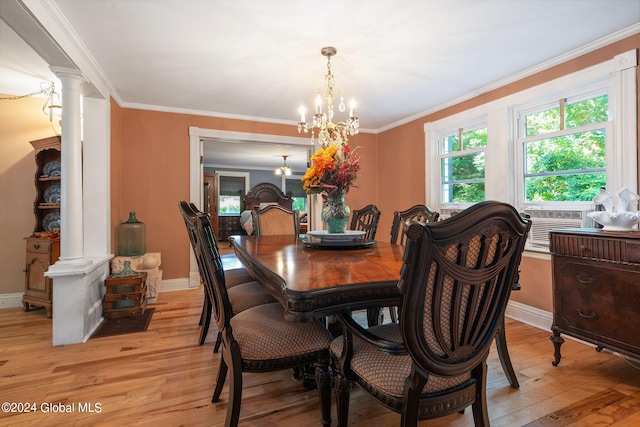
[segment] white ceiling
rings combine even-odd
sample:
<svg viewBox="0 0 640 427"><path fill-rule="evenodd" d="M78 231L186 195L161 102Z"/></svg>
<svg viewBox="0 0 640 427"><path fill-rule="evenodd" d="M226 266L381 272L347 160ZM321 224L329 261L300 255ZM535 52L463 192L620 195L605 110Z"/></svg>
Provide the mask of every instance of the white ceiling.
<svg viewBox="0 0 640 427"><path fill-rule="evenodd" d="M183 112L290 124L295 125L300 104L312 109L316 91L322 87L327 61L319 52L323 46L335 46L339 53L331 60L337 88L348 99L355 98L362 129L376 133L459 99L470 96L542 64L579 54L581 49L617 32L624 36L637 31L640 20L640 0L386 0L364 1L272 0L52 0L112 85L114 98L124 107ZM5 26L0 26L0 92L5 91L6 72L21 73L33 80L21 92L29 92L44 76L26 48L15 41ZM242 164L258 154L253 146L231 156ZM279 162L285 152L271 153L265 163ZM231 159L215 159L216 164Z"/></svg>

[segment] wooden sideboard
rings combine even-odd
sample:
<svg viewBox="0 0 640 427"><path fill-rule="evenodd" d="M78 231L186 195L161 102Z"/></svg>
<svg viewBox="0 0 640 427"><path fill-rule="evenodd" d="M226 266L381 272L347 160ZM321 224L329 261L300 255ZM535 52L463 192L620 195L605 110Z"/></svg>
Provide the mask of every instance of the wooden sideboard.
<svg viewBox="0 0 640 427"><path fill-rule="evenodd" d="M598 352L604 348L636 358L640 358L640 268L640 231L606 231L594 228L586 229L559 229L550 231L550 250L552 257L553 287L553 334L550 338L554 345L555 367L559 364L561 357L560 348L564 340L560 334L565 334L595 344Z"/></svg>

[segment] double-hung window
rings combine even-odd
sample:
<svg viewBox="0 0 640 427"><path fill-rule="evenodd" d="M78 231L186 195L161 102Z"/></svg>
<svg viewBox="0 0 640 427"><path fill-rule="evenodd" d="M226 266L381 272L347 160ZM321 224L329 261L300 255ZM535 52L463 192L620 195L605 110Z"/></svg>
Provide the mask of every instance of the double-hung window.
<svg viewBox="0 0 640 427"><path fill-rule="evenodd" d="M485 200L485 153L487 145L487 125L482 123L440 132L437 138L439 171L440 169L440 204L470 204Z"/></svg>
<svg viewBox="0 0 640 427"><path fill-rule="evenodd" d="M522 165L518 189L518 194L522 204L560 204L590 202L600 189L607 186L607 152L612 140L612 127L610 121L610 91L608 86L588 91L581 91L566 97L546 100L528 108L516 110L517 134L516 143Z"/></svg>

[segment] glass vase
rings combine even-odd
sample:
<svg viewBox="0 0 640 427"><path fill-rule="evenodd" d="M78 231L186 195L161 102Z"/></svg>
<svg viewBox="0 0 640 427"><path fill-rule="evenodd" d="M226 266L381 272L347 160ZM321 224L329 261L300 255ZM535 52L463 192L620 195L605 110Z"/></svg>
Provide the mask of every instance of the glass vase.
<svg viewBox="0 0 640 427"><path fill-rule="evenodd" d="M118 256L123 256L134 257L144 255L146 251L146 228L144 223L138 221L134 212L130 212L128 221L121 223L118 227Z"/></svg>
<svg viewBox="0 0 640 427"><path fill-rule="evenodd" d="M345 194L338 192L327 194L327 199L323 206L321 214L321 219L325 222L328 233L332 234L341 233L345 233L349 218L350 210L349 206L345 203Z"/></svg>

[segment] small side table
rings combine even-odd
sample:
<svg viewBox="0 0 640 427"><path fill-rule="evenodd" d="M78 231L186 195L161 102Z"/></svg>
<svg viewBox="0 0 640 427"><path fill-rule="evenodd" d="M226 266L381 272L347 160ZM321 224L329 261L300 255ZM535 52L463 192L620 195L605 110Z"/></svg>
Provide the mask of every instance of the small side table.
<svg viewBox="0 0 640 427"><path fill-rule="evenodd" d="M146 296L146 285L147 273L144 272L134 276L122 277L116 277L112 274L105 280L106 292L104 297L105 307L104 314L106 318L111 318L140 315L145 311L147 303Z"/></svg>

